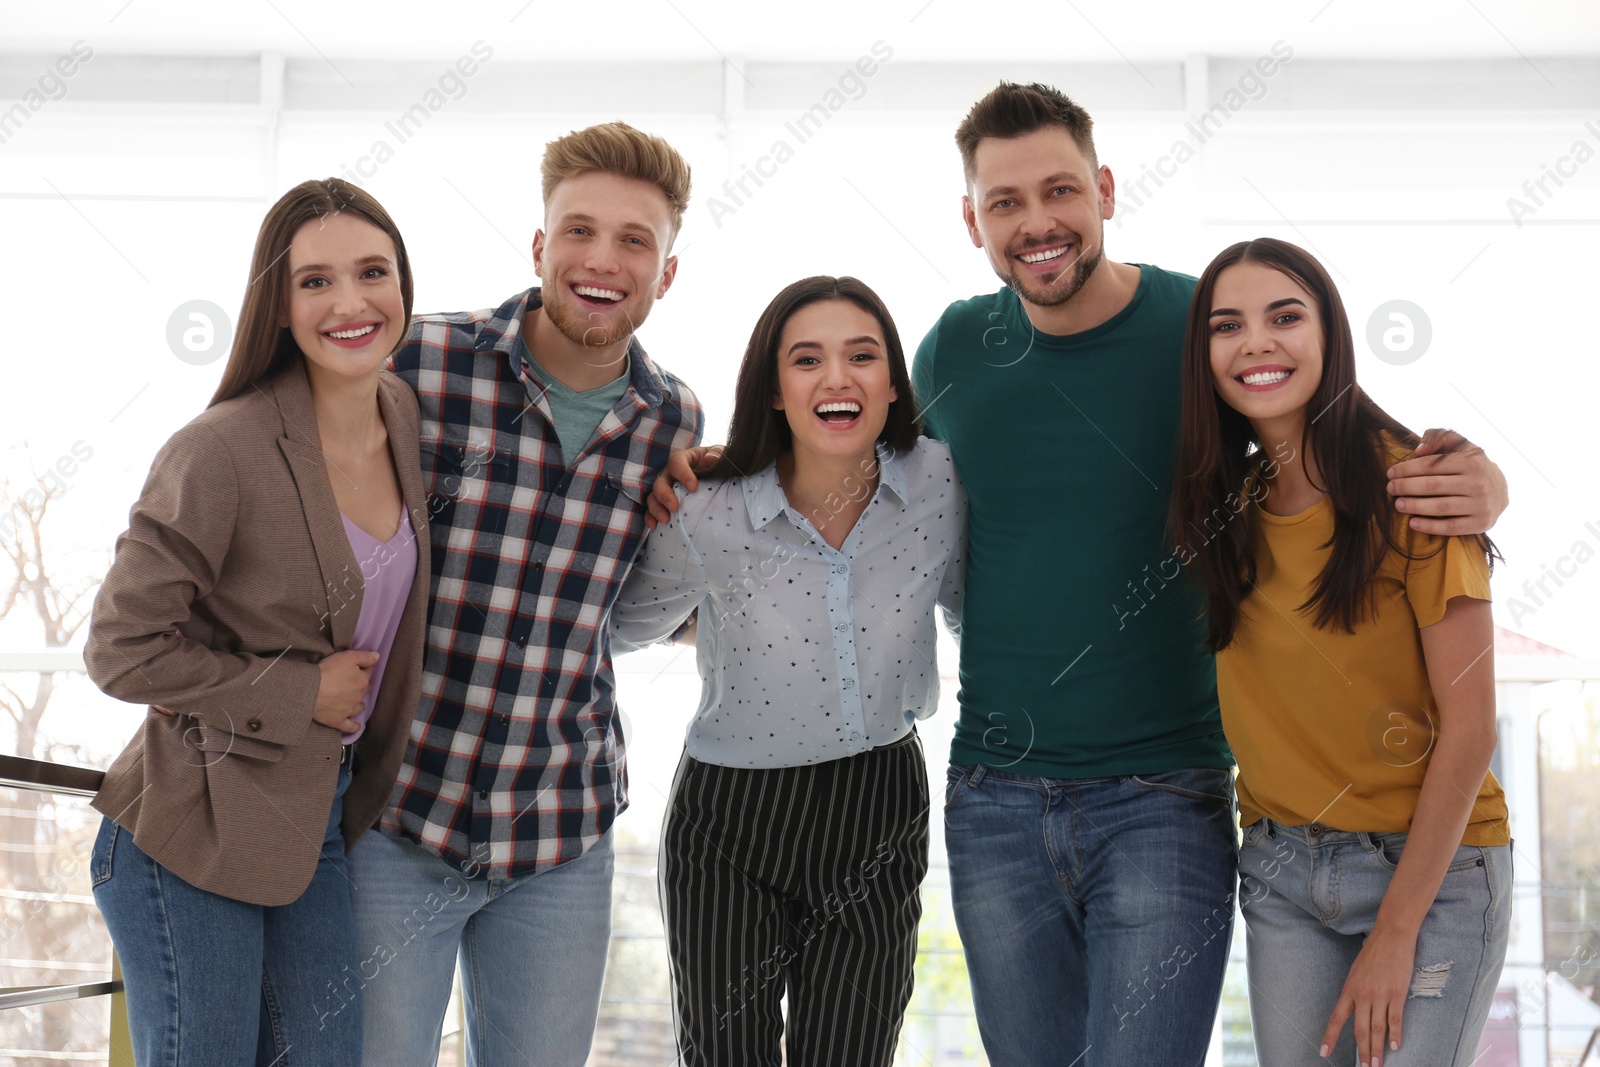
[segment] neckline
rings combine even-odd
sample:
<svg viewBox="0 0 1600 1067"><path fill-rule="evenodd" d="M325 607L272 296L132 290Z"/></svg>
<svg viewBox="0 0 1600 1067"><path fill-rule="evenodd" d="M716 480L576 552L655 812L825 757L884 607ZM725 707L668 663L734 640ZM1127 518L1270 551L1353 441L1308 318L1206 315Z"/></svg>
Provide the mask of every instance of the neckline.
<svg viewBox="0 0 1600 1067"><path fill-rule="evenodd" d="M387 539L381 539L367 531L348 516L341 512L340 514L347 531L354 531L360 534L369 541L376 545L390 545L409 529L409 518L407 510L402 501L396 523L395 533Z"/></svg>

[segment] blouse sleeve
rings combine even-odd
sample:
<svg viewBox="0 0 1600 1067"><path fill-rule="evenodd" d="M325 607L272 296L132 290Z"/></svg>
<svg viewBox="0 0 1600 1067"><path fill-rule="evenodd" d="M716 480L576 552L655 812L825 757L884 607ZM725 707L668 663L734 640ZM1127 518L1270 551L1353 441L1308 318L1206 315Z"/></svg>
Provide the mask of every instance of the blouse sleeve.
<svg viewBox="0 0 1600 1067"><path fill-rule="evenodd" d="M633 651L673 636L700 604L709 590L705 567L686 530L687 509L680 507L670 522L661 525L648 534L613 607L610 622L612 649L619 653Z"/></svg>
<svg viewBox="0 0 1600 1067"><path fill-rule="evenodd" d="M1486 601L1491 600L1488 559L1475 537L1442 537L1417 535L1408 547L1413 558L1406 563L1405 583L1406 595L1420 628L1431 625L1443 619L1449 600L1460 595Z"/></svg>

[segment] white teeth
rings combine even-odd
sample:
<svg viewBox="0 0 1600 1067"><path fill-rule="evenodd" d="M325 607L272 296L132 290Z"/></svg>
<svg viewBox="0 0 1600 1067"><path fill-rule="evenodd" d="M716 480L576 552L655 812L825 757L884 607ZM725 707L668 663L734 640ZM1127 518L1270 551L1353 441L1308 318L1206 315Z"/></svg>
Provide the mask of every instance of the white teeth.
<svg viewBox="0 0 1600 1067"><path fill-rule="evenodd" d="M819 405L814 409L816 414L821 415L835 412L853 414L859 414L861 410L860 404L854 401L830 401Z"/></svg>
<svg viewBox="0 0 1600 1067"><path fill-rule="evenodd" d="M1053 250L1018 255L1020 259L1029 264L1035 264L1051 260L1065 254L1066 247Z"/></svg>
<svg viewBox="0 0 1600 1067"><path fill-rule="evenodd" d="M1285 380L1292 373L1288 371L1274 371L1270 372L1260 372L1243 375L1240 380L1249 385L1262 385L1271 384Z"/></svg>
<svg viewBox="0 0 1600 1067"><path fill-rule="evenodd" d="M339 339L353 339L364 336L371 333L376 330L377 326L375 324L355 329L336 331L329 331L328 336Z"/></svg>
<svg viewBox="0 0 1600 1067"><path fill-rule="evenodd" d="M622 299L624 295L621 291L588 285L577 285L572 288L577 295L613 301Z"/></svg>

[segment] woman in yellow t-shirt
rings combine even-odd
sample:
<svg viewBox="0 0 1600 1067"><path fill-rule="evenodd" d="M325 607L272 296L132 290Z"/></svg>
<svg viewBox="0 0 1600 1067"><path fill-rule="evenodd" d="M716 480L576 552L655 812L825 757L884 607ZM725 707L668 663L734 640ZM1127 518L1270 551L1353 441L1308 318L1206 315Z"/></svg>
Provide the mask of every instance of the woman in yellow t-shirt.
<svg viewBox="0 0 1600 1067"><path fill-rule="evenodd" d="M1375 404L1357 385L1351 328L1335 286L1313 256L1286 242L1264 238L1231 246L1210 264L1198 283L1187 326L1180 465L1170 522L1175 545L1205 587L1224 728L1239 765L1238 792L1244 836L1240 859L1254 1038L1263 1064L1470 1064L1504 961L1510 913L1511 861L1504 794L1487 767L1496 744L1489 569L1495 547L1484 537L1436 537L1411 530L1387 502L1387 470L1419 444L1418 438Z"/></svg>

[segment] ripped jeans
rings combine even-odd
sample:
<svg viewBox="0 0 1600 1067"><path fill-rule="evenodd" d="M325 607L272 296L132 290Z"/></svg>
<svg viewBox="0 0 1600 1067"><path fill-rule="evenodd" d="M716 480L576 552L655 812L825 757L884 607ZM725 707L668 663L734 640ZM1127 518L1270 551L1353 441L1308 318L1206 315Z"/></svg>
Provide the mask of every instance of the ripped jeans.
<svg viewBox="0 0 1600 1067"><path fill-rule="evenodd" d="M1263 819L1245 828L1240 863L1242 912L1247 925L1247 963L1253 1031L1259 1063L1276 1067L1332 1063L1347 1067L1357 1063L1352 1024L1348 1021L1328 1061L1317 1055L1321 1039L1349 971L1371 928L1406 841L1405 833L1359 833L1334 830L1318 824L1285 826ZM1384 1067L1446 1067L1473 1064L1506 953L1512 902L1511 847L1461 845L1418 934L1412 989L1403 1010L1401 1049L1384 1053Z"/></svg>

